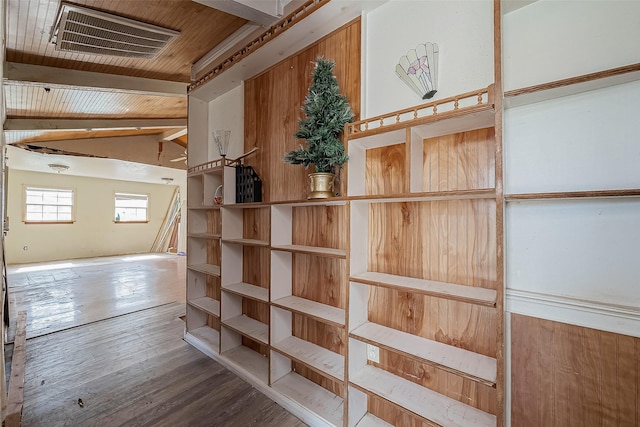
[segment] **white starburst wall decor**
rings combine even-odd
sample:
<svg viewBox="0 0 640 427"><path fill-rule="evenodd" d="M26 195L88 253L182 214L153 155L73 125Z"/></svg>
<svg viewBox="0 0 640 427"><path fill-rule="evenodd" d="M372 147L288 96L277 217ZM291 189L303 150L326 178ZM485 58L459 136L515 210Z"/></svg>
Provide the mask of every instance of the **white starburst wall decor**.
<svg viewBox="0 0 640 427"><path fill-rule="evenodd" d="M396 67L396 74L417 94L423 99L429 99L433 97L437 91L438 73L438 45L434 43L428 42L419 45L414 49L409 50L406 55L401 57Z"/></svg>

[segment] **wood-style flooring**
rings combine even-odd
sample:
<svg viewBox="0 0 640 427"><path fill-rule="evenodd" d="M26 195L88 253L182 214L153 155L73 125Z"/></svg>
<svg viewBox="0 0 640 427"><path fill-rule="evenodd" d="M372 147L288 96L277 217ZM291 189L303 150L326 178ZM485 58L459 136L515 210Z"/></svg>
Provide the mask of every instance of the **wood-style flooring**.
<svg viewBox="0 0 640 427"><path fill-rule="evenodd" d="M13 303L32 311L35 318L31 333L40 335L28 339L22 425L26 427L87 426L305 426L299 420L222 366L183 341L184 323L180 318L185 312L184 302L168 302L145 308L142 301L124 306L138 309L127 314L112 315L124 310L122 306L99 308L104 313L113 313L107 319L90 321L99 316L80 309L74 323L65 317L48 316L42 307L51 307L62 312L55 302L57 294L63 301L96 309L97 301L115 305L127 296L117 296L118 283L126 283L133 289L164 288L162 276L173 277L169 267L159 275L152 274L158 260L140 260L136 267L120 266L120 282L114 281L115 273L106 274L110 279L101 278L92 268L99 267L103 272L112 270L109 262L71 268L71 276L84 277L88 282L74 278L74 285L68 283L69 271L60 276L56 271L41 270L38 277L57 276L62 283L57 287L56 280L48 281L49 291L33 292L34 297L44 295L46 301L16 299ZM92 303L85 301L93 299L83 290L74 290L76 286L94 286L96 282L112 288L113 298L104 298L109 292L103 289ZM144 281L158 281L155 285L141 286ZM179 282L180 293L184 288L184 277ZM29 295L28 289L22 289L23 295ZM35 279L27 273L26 281ZM44 288L41 283L34 287Z"/></svg>

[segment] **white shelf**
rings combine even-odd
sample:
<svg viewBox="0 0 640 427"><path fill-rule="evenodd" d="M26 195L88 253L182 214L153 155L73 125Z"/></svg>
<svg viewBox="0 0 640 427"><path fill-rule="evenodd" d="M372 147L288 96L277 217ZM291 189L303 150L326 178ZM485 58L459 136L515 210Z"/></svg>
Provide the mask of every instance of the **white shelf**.
<svg viewBox="0 0 640 427"><path fill-rule="evenodd" d="M377 417L369 413L367 413L356 425L356 427L393 427L392 425Z"/></svg>
<svg viewBox="0 0 640 427"><path fill-rule="evenodd" d="M497 370L496 359L479 354L463 349L448 345L373 323L367 322L351 332L351 336L362 341L399 352L412 358L416 358L427 363L436 365L444 369L483 383L489 386L495 386Z"/></svg>
<svg viewBox="0 0 640 427"><path fill-rule="evenodd" d="M341 249L328 248L322 247L311 246L297 245L272 245L272 250L284 251L288 252L322 256L327 257L346 258L346 251Z"/></svg>
<svg viewBox="0 0 640 427"><path fill-rule="evenodd" d="M205 233L189 233L188 232L187 237L193 238L212 239L220 239L221 235L219 234Z"/></svg>
<svg viewBox="0 0 640 427"><path fill-rule="evenodd" d="M338 381L344 381L344 356L326 349L320 346L293 336L290 336L272 345L272 349L277 351L290 358L302 363L321 374L327 376L327 375Z"/></svg>
<svg viewBox="0 0 640 427"><path fill-rule="evenodd" d="M199 205L197 206L188 206L187 209L192 210L215 210L219 209L222 205Z"/></svg>
<svg viewBox="0 0 640 427"><path fill-rule="evenodd" d="M268 358L242 345L240 345L230 350L226 351L221 354L228 362L242 369L257 378L264 383L268 383Z"/></svg>
<svg viewBox="0 0 640 427"><path fill-rule="evenodd" d="M348 202L344 199L338 199L332 198L330 199L325 199L309 200L293 202L274 202L271 206L299 207L320 206L344 206Z"/></svg>
<svg viewBox="0 0 640 427"><path fill-rule="evenodd" d="M187 268L191 270L201 272L209 275L216 276L220 277L220 266L218 266L210 264L196 264L194 265L188 265Z"/></svg>
<svg viewBox="0 0 640 427"><path fill-rule="evenodd" d="M189 331L185 334L185 340L206 354L210 355L219 353L219 348L220 336L219 331L216 330L207 326L203 326Z"/></svg>
<svg viewBox="0 0 640 427"><path fill-rule="evenodd" d="M271 302L272 304L278 307L297 313L311 317L326 323L332 324L339 327L344 327L345 323L345 311L342 309L295 296L288 296Z"/></svg>
<svg viewBox="0 0 640 427"><path fill-rule="evenodd" d="M456 300L464 302L493 307L495 307L497 295L497 291L492 289L454 284L382 273L370 272L353 274L349 280L370 285L386 287L408 292L415 292L437 297Z"/></svg>
<svg viewBox="0 0 640 427"><path fill-rule="evenodd" d="M228 285L222 287L222 290L238 295L263 302L268 302L269 298L269 290L258 286L242 282Z"/></svg>
<svg viewBox="0 0 640 427"><path fill-rule="evenodd" d="M223 321L223 325L243 335L268 345L268 332L269 328L268 325L244 315L240 315Z"/></svg>
<svg viewBox="0 0 640 427"><path fill-rule="evenodd" d="M253 246L268 247L270 242L266 241L253 239L242 239L238 238L240 239L223 239L222 242L225 243L236 244L248 246Z"/></svg>
<svg viewBox="0 0 640 427"><path fill-rule="evenodd" d="M189 300L188 303L193 306L206 312L214 316L220 317L220 302L212 298L204 296L206 297L201 297Z"/></svg>
<svg viewBox="0 0 640 427"><path fill-rule="evenodd" d="M342 426L344 402L342 398L305 378L293 372L291 372L272 384L272 388L282 394L299 403L309 410L317 414L329 423L335 426Z"/></svg>
<svg viewBox="0 0 640 427"><path fill-rule="evenodd" d="M350 379L351 383L364 391L377 395L399 406L404 408L428 421L444 426L475 427L495 427L497 421L495 416L440 394L422 386L399 377L381 369L366 365Z"/></svg>

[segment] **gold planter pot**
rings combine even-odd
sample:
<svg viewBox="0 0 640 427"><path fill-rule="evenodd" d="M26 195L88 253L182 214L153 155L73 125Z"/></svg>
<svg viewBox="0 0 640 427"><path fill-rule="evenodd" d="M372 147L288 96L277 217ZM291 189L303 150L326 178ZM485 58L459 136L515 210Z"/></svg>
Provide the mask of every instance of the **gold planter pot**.
<svg viewBox="0 0 640 427"><path fill-rule="evenodd" d="M335 175L330 173L315 173L309 174L310 184L310 193L307 199L321 199L330 198L334 196L334 185Z"/></svg>

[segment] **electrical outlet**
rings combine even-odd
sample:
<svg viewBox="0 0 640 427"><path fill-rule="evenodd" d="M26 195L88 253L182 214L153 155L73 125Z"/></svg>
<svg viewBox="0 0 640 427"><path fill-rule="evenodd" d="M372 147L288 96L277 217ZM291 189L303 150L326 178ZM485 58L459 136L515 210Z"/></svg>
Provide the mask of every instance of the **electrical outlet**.
<svg viewBox="0 0 640 427"><path fill-rule="evenodd" d="M367 344L367 359L371 361L376 363L380 363L379 352L379 348L370 344Z"/></svg>

